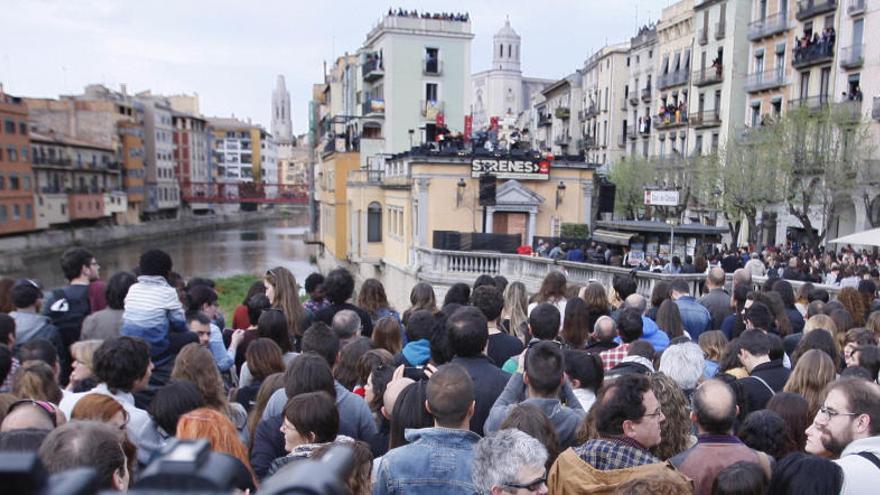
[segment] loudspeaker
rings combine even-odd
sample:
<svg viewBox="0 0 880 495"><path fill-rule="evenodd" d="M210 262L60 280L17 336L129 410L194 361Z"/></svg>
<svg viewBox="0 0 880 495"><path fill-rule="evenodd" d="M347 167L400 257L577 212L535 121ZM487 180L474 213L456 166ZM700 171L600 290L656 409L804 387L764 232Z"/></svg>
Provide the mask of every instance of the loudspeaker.
<svg viewBox="0 0 880 495"><path fill-rule="evenodd" d="M602 182L599 186L598 210L600 214L605 213L613 213L614 209L616 190L616 185L609 182Z"/></svg>
<svg viewBox="0 0 880 495"><path fill-rule="evenodd" d="M494 206L496 203L496 181L494 175L485 174L480 177L479 185L479 204L482 206Z"/></svg>

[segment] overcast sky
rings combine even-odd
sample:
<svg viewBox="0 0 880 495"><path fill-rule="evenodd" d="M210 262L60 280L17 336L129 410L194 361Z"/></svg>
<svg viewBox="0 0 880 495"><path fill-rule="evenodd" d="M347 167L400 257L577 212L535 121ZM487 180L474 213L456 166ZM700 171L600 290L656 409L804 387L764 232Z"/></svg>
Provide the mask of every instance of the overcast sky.
<svg viewBox="0 0 880 495"><path fill-rule="evenodd" d="M23 96L48 97L81 92L87 83L103 83L115 89L126 82L129 93L146 89L165 94L198 93L204 115L248 117L269 127L271 96L277 74L284 74L291 96L295 131L300 134L308 128L306 113L313 83L322 82L322 64L347 51L354 52L388 7L434 11L470 12L475 37L472 44L472 72L489 68L491 36L503 25L506 14L521 37L524 75L558 79L579 67L588 55L605 44L628 40L640 25L659 18L661 9L673 2L667 0L503 0L378 2L361 0L296 0L214 1L166 0L132 1L111 0L0 0L5 41L0 47L0 80L7 93Z"/></svg>

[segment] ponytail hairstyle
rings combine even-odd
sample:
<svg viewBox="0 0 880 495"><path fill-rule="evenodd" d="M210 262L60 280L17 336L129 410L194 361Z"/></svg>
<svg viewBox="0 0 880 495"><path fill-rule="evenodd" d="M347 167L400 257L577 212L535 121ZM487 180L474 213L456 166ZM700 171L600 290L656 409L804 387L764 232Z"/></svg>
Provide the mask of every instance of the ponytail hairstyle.
<svg viewBox="0 0 880 495"><path fill-rule="evenodd" d="M25 361L16 372L13 379L12 393L21 398L50 402L54 404L59 404L63 396L52 368L44 362L40 361Z"/></svg>

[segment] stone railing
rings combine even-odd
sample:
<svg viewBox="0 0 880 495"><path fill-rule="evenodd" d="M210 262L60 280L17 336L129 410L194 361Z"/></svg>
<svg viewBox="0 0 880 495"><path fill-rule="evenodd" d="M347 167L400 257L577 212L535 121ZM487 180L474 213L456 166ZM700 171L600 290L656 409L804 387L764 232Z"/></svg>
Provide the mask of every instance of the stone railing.
<svg viewBox="0 0 880 495"><path fill-rule="evenodd" d="M436 286L447 288L453 284L460 282L472 284L479 275L486 274L494 276L501 275L507 278L510 282L517 281L523 282L531 293L537 292L543 279L550 271L557 270L565 274L569 284L584 286L591 282L597 282L610 289L615 276L622 275L634 275L637 285L637 292L649 298L656 284L661 281L685 280L693 296L698 297L702 294L706 274L688 274L676 275L636 271L627 268L595 264L554 260L547 258L489 252L471 252L416 248L414 254L415 267L418 279ZM839 287L815 284L816 288L826 289L833 299L839 291ZM768 277L753 277L753 286L760 290ZM795 294L805 282L790 281ZM726 283L729 293L732 286L732 275L728 274Z"/></svg>

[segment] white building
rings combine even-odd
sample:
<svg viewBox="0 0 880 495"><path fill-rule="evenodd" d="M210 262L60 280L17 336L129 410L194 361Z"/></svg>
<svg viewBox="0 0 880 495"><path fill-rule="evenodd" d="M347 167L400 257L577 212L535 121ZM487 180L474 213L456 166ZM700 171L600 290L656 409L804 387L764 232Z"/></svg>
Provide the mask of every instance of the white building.
<svg viewBox="0 0 880 495"><path fill-rule="evenodd" d="M493 36L492 51L492 63L489 69L471 75L471 96L474 131L488 128L492 117L497 117L500 124L509 127L515 126L520 115L530 109L529 104L532 96L555 82L551 79L524 77L521 68L521 38L512 28L508 19L500 30Z"/></svg>
<svg viewBox="0 0 880 495"><path fill-rule="evenodd" d="M627 120L627 89L630 75L627 60L629 54L630 42L626 42L604 47L586 59L583 66L582 91L582 123L587 162L597 164L602 167L611 167L623 157L627 131L631 128Z"/></svg>
<svg viewBox="0 0 880 495"><path fill-rule="evenodd" d="M280 145L290 144L293 140L290 96L285 83L285 79L283 75L277 75L276 86L272 94L272 105L271 132L275 139L275 142Z"/></svg>
<svg viewBox="0 0 880 495"><path fill-rule="evenodd" d="M180 203L180 191L178 178L175 172L174 147L173 139L174 131L171 106L164 97L153 95L149 91L136 94L136 99L144 105L144 146L145 150L144 163L146 174L145 182L147 197L144 209L145 213L162 216L176 216Z"/></svg>
<svg viewBox="0 0 880 495"><path fill-rule="evenodd" d="M249 123L241 121L234 118L209 118L208 122L213 131L213 161L217 170L216 178L218 182L230 183L247 182L252 182L254 177L254 154L253 145L254 141L259 141L259 130Z"/></svg>
<svg viewBox="0 0 880 495"><path fill-rule="evenodd" d="M655 26L643 26L639 31L637 35L630 40L631 47L628 59L630 78L624 92L625 98L620 104L627 122L627 136L628 144L625 148L627 156L647 158L651 152L652 117L656 98L654 93L656 88L654 78L656 77L658 56L657 47L657 32Z"/></svg>
<svg viewBox="0 0 880 495"><path fill-rule="evenodd" d="M545 100L537 105L535 114L536 120L533 127L533 145L540 150L548 150L557 155L572 155L577 154L577 139L579 132L578 115L580 111L582 102L582 76L580 72L575 72L546 87L541 93Z"/></svg>

